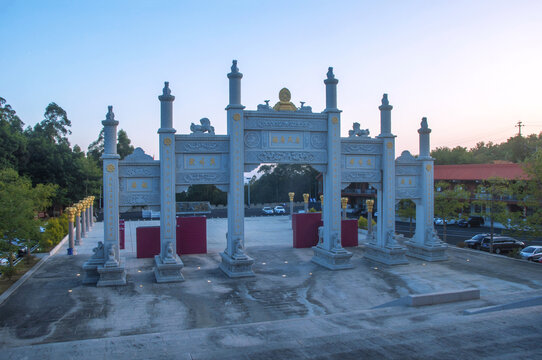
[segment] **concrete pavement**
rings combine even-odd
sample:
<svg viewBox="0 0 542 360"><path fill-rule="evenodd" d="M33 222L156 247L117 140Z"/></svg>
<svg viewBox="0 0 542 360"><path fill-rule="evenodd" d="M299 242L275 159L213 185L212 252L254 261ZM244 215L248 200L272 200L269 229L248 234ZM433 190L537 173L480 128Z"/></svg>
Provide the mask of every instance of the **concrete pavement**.
<svg viewBox="0 0 542 360"><path fill-rule="evenodd" d="M536 345L542 338L542 266L470 250L451 249L448 262L429 263L409 257L410 265L389 267L363 259L363 247L352 248L354 269L332 272L311 263L312 249L292 249L292 235L287 217L247 218L245 222L247 251L255 260L255 278L229 279L218 269L219 253L225 246L226 219L208 219L208 255L183 255L185 283L157 284L154 279L152 259L135 259L135 230L137 226L155 224L159 222L126 222L126 250L120 251L126 262L128 285L120 287L100 288L81 285L81 266L103 234L102 223L96 223L75 256L69 257L63 249L52 257L0 307L0 358L13 359L101 358L142 359L268 359L317 358L321 359L398 358L540 358ZM409 295L469 289L480 288L481 299L420 307L406 306L397 300Z"/></svg>

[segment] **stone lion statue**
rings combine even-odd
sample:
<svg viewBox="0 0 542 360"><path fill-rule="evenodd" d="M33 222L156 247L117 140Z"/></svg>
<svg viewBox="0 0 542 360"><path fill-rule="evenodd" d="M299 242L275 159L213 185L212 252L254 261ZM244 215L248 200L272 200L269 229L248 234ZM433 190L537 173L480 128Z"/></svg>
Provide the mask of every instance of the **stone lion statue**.
<svg viewBox="0 0 542 360"><path fill-rule="evenodd" d="M193 123L191 123L190 130L194 133L203 133L207 132L211 135L215 135L214 128L211 124L210 120L207 118L203 118L199 120L201 125L197 125Z"/></svg>
<svg viewBox="0 0 542 360"><path fill-rule="evenodd" d="M349 130L349 137L356 137L354 136L366 137L370 135L369 129L362 129L361 130L360 125L358 122L354 122L353 125L353 129L351 130Z"/></svg>

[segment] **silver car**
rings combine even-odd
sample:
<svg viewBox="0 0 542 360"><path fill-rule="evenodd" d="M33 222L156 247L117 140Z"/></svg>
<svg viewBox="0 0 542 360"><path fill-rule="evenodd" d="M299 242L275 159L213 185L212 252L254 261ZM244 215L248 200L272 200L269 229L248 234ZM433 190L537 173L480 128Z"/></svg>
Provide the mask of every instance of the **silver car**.
<svg viewBox="0 0 542 360"><path fill-rule="evenodd" d="M532 261L535 261L542 257L542 246L529 246L527 247L526 247L520 251L520 256L524 259Z"/></svg>

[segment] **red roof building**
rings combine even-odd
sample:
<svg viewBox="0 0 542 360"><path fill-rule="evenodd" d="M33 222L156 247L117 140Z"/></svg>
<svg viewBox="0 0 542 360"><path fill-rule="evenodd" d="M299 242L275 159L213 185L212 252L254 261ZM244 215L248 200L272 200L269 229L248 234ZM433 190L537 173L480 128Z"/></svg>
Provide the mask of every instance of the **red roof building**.
<svg viewBox="0 0 542 360"><path fill-rule="evenodd" d="M507 180L527 180L528 177L520 164L508 163L498 163L494 164L473 164L451 165L436 165L434 169L434 178L435 182L440 181L455 181L459 182L466 181L478 181L487 180L493 177L498 177Z"/></svg>

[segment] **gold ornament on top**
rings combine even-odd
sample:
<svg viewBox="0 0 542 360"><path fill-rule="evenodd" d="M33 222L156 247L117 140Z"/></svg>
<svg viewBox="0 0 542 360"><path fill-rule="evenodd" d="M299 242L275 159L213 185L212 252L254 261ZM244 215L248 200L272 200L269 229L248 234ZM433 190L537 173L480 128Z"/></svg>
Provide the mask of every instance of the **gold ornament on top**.
<svg viewBox="0 0 542 360"><path fill-rule="evenodd" d="M280 90L279 95L279 102L278 102L274 105L273 109L277 111L297 111L297 107L290 101L291 99L291 95L290 91L286 88L284 88Z"/></svg>
<svg viewBox="0 0 542 360"><path fill-rule="evenodd" d="M292 202L293 202L295 194L294 192L289 192L288 195L291 203Z"/></svg>
<svg viewBox="0 0 542 360"><path fill-rule="evenodd" d="M309 197L311 196L307 193L304 193L303 196L304 202L307 203L309 202Z"/></svg>

